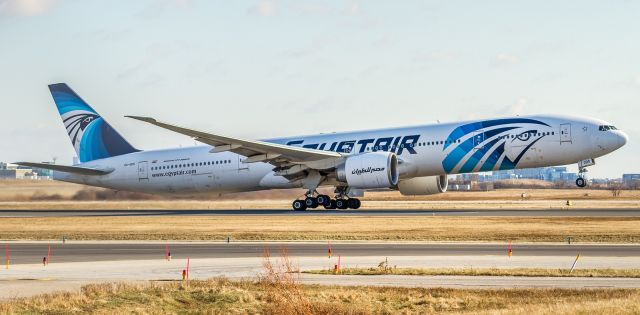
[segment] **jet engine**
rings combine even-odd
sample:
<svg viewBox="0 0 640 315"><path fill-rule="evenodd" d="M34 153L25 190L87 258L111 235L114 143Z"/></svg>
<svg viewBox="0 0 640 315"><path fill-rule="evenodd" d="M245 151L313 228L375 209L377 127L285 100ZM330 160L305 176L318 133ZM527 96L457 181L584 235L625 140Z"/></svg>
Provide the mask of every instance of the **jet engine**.
<svg viewBox="0 0 640 315"><path fill-rule="evenodd" d="M398 168L398 161L395 153L389 152L372 152L349 156L343 164L337 168L337 181L346 182L351 188L387 188L397 186L399 177Z"/></svg>
<svg viewBox="0 0 640 315"><path fill-rule="evenodd" d="M448 179L446 175L440 175L436 176L416 177L409 179L400 181L397 186L399 191L403 195L429 195L442 193L446 192L448 184Z"/></svg>

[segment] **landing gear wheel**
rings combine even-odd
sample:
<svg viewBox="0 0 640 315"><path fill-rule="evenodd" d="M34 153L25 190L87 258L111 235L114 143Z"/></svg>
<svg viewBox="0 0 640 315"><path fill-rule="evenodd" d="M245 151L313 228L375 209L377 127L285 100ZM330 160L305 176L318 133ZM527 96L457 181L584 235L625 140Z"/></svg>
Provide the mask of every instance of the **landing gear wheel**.
<svg viewBox="0 0 640 315"><path fill-rule="evenodd" d="M304 202L305 206L308 208L317 208L318 206L318 200L314 197L307 197Z"/></svg>
<svg viewBox="0 0 640 315"><path fill-rule="evenodd" d="M339 209L343 210L348 209L348 201L344 199L337 199L336 202L336 207Z"/></svg>
<svg viewBox="0 0 640 315"><path fill-rule="evenodd" d="M317 202L318 204L324 206L326 209L329 205L330 207L331 200L329 196L325 195L318 195L317 198Z"/></svg>
<svg viewBox="0 0 640 315"><path fill-rule="evenodd" d="M355 198L349 198L347 201L348 207L352 209L357 209L360 207L361 203L359 199Z"/></svg>
<svg viewBox="0 0 640 315"><path fill-rule="evenodd" d="M581 188L587 187L586 186L586 180L583 178L582 177L578 177L576 180L576 185Z"/></svg>
<svg viewBox="0 0 640 315"><path fill-rule="evenodd" d="M335 209L337 208L336 201L335 199L330 199L328 207L327 205L324 206L326 210L327 209Z"/></svg>
<svg viewBox="0 0 640 315"><path fill-rule="evenodd" d="M302 200L294 200L292 206L294 210L295 211L304 211L308 208Z"/></svg>

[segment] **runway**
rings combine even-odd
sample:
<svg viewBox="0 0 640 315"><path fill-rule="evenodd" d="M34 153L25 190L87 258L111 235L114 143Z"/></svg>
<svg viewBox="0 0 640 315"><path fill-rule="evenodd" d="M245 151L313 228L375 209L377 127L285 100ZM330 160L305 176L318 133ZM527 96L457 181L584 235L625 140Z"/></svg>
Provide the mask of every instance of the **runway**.
<svg viewBox="0 0 640 315"><path fill-rule="evenodd" d="M9 247L12 264L32 264L41 262L43 257L47 255L50 246L52 254L52 262L77 262L135 260L149 260L163 258L167 246L174 259L191 258L249 258L262 257L266 248L275 255L284 247L292 257L322 257L327 255L329 242L233 242L227 243L181 242L177 243L149 242L124 242L120 243L108 242L70 242L63 244L56 242L9 242ZM436 256L466 256L470 257L489 256L505 256L508 244L468 243L417 243L333 242L331 246L333 254L354 257L419 256L423 257ZM519 256L553 257L562 256L574 257L578 254L591 257L640 257L640 245L584 244L523 244L513 243L512 251Z"/></svg>
<svg viewBox="0 0 640 315"><path fill-rule="evenodd" d="M333 257L328 257L328 242L244 242L240 243L168 242L172 258L169 262L164 258L166 242L67 242L8 242L11 266L0 274L0 299L23 297L60 290L77 291L83 284L102 282L135 282L179 280L189 260L191 279L206 279L217 277L232 279L255 279L263 273L264 250L269 247L273 263L279 264L280 249L286 247L290 261L302 270L331 269L340 259L341 267L374 267L384 260L397 267L432 268L544 268L569 270L579 252L581 258L577 268L640 268L640 245L584 244L512 244L513 255L508 257L506 244L484 243L400 243L344 242L331 243ZM302 274L301 282L312 284L337 285L360 285L414 287L490 288L640 288L640 278L541 277L469 276L405 276L395 275L373 276L341 276ZM42 258L47 255L50 245L52 254L49 266L42 266Z"/></svg>
<svg viewBox="0 0 640 315"><path fill-rule="evenodd" d="M297 211L277 209L257 210L221 210L195 209L193 210L0 210L0 218L60 217L127 217L132 216L136 217L153 216L285 216L440 216L463 217L519 217L523 216L532 217L640 217L640 209L566 209L562 210L504 209L497 210L471 209L460 210L454 209L422 210L391 209L383 210L319 210Z"/></svg>

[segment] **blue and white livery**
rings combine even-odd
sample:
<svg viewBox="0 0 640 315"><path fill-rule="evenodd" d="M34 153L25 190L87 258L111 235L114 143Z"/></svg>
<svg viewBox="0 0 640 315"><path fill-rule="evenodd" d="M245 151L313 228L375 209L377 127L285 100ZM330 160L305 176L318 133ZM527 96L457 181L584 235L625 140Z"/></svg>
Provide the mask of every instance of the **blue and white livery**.
<svg viewBox="0 0 640 315"><path fill-rule="evenodd" d="M132 118L191 137L206 145L187 148L146 151L136 150L94 110L65 84L52 84L49 88L81 164L69 166L22 162L16 164L52 169L57 180L115 189L160 194L216 194L284 188L305 188L305 198L293 201L293 209L300 210L322 206L327 209L360 208L360 202L357 198L364 190L386 188L400 191L404 195L425 195L446 192L448 174L466 173L572 164L578 163L580 174L576 184L581 187L587 186L584 174L586 167L594 165L596 158L610 153L625 145L629 137L611 124L598 119L553 115L541 115L438 124L260 140L243 139L190 129L158 121L150 117L128 116ZM335 186L335 196L319 195L315 189L322 186Z"/></svg>

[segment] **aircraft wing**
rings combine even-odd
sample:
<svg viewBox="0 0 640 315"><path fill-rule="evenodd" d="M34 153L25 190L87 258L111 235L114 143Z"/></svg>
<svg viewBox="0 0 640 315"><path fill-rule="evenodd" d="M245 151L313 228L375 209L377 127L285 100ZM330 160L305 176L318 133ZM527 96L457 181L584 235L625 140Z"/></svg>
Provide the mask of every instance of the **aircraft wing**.
<svg viewBox="0 0 640 315"><path fill-rule="evenodd" d="M14 163L15 164L23 166L38 168L46 169L63 172L76 174L81 175L91 175L95 176L104 175L108 174L114 171L114 169L101 169L82 167L74 166L70 166L51 164L43 163L21 162Z"/></svg>
<svg viewBox="0 0 640 315"><path fill-rule="evenodd" d="M280 167L284 167L299 164L306 165L314 169L323 169L330 168L336 160L341 158L342 154L335 152L311 149L254 140L250 140L213 134L185 128L157 121L156 119L148 117L130 116L124 116L126 117L142 121L182 134L189 136L200 142L214 146L211 152L214 153L228 151L247 157L244 161L245 163L260 162L267 162Z"/></svg>

